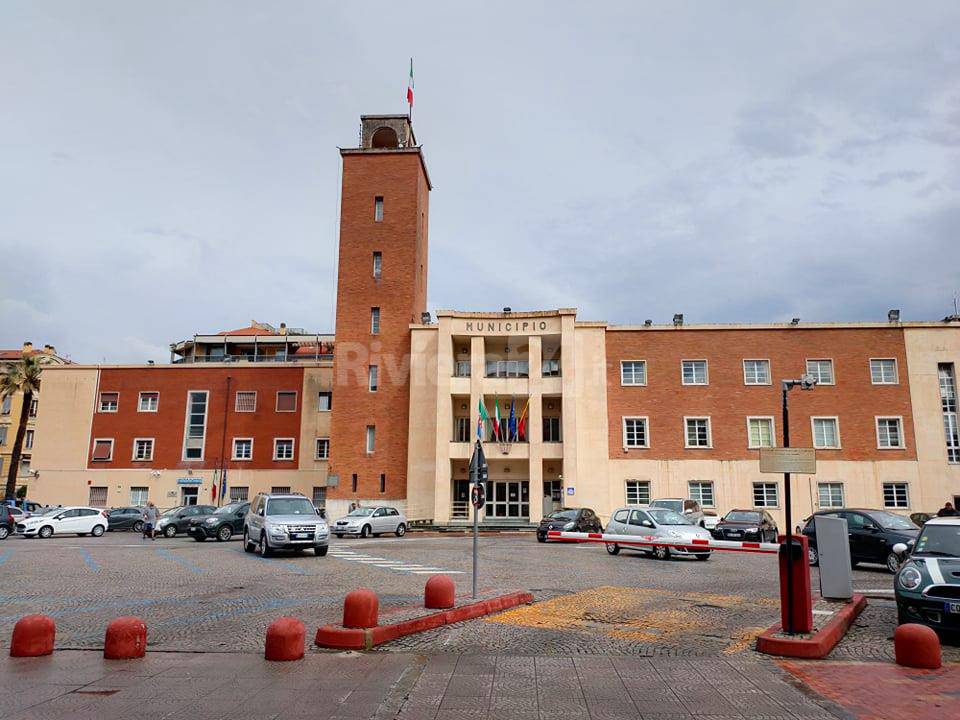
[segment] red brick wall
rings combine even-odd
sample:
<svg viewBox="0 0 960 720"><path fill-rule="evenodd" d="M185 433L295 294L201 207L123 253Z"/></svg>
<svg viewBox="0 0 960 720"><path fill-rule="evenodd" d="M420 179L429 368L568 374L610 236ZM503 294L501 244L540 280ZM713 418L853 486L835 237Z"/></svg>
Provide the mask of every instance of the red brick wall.
<svg viewBox="0 0 960 720"><path fill-rule="evenodd" d="M748 448L746 416L774 416L778 447L782 441L780 380L798 378L805 370L805 359L833 359L835 384L805 392L795 389L790 392L791 446L812 447L811 416L838 416L841 450L817 450L820 459L867 460L895 460L916 458L903 332L896 328L865 328L861 329L822 329L611 331L606 333L609 439L610 458L689 459L755 459L757 452ZM874 416L901 416L906 450L878 450ZM650 449L623 449L621 422L623 416L649 416ZM711 416L712 449L685 449L683 416ZM897 358L899 385L872 385L869 364L870 358ZM772 385L766 386L744 385L743 359L770 359ZM620 384L620 360L647 360L647 386L626 388ZM708 386L681 385L681 361L685 359L708 359Z"/></svg>
<svg viewBox="0 0 960 720"><path fill-rule="evenodd" d="M300 421L303 404L303 369L297 367L269 366L216 368L193 365L187 367L109 368L101 371L99 392L120 392L117 413L99 413L99 399L94 411L88 460L89 468L181 468L214 469L219 467L225 424L224 408L226 399L226 439L223 445L228 468L265 469L295 469L300 452ZM187 394L189 390L208 390L207 425L203 461L183 461L183 439L186 416ZM252 461L230 461L233 437L250 437L254 439ZM114 438L113 460L108 462L91 460L93 441L97 438ZM132 461L134 438L154 438L153 462ZM273 439L295 437L293 461L273 461ZM235 413L235 395L238 390L257 391L256 411L252 413ZM140 391L158 391L160 395L157 413L138 413L138 400ZM277 391L297 391L297 412L275 412ZM230 377L230 395L226 397L227 377Z"/></svg>
<svg viewBox="0 0 960 720"><path fill-rule="evenodd" d="M406 498L407 433L409 408L409 382L410 322L419 322L426 305L428 186L418 153L366 153L344 155L340 237L330 473L339 475L339 486L329 490L329 497L380 496L380 474L386 474L386 498ZM367 368L371 363L379 367L379 391L368 392ZM365 435L367 424L376 426L376 443L373 455L366 454ZM381 326L379 335L370 334L370 308L381 308ZM382 277L376 280L372 273L372 252L382 252ZM374 197L384 196L384 221L374 222ZM358 474L357 493L351 491L351 475Z"/></svg>

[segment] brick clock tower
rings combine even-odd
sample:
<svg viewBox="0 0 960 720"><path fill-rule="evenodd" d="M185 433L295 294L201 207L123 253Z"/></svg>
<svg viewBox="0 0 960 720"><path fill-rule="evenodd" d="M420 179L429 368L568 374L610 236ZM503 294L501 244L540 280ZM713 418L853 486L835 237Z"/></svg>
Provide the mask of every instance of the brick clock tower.
<svg viewBox="0 0 960 720"><path fill-rule="evenodd" d="M410 323L420 323L426 309L427 287L429 177L408 116L402 115L362 115L360 148L341 149L343 165L331 429L330 434L330 475L338 479L328 490L329 499L373 501L405 499L409 413Z"/></svg>

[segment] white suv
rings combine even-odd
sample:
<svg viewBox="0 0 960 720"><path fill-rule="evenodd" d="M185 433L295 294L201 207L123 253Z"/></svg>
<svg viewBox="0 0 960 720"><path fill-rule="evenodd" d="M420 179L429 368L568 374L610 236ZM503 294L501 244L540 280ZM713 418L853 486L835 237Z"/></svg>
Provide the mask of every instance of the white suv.
<svg viewBox="0 0 960 720"><path fill-rule="evenodd" d="M328 548L328 526L311 502L302 494L275 494L259 493L251 504L244 522L243 539L244 550L251 553L258 549L262 558L271 556L274 550L301 550L312 547L316 556L326 556Z"/></svg>

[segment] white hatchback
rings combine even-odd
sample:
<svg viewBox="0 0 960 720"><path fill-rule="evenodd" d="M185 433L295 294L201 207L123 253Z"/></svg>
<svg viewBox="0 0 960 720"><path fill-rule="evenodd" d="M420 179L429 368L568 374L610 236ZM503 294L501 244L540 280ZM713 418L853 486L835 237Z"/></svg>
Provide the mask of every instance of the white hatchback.
<svg viewBox="0 0 960 720"><path fill-rule="evenodd" d="M40 515L34 515L18 522L16 528L17 534L27 537L35 537L48 538L55 534L69 534L84 535L91 534L96 537L102 536L107 529L108 521L105 511L97 508L87 507L63 507L49 510Z"/></svg>

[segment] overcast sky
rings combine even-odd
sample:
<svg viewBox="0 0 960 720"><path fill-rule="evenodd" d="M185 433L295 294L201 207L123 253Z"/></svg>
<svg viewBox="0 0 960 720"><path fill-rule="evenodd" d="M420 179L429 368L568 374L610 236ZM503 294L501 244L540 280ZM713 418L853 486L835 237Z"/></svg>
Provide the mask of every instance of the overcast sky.
<svg viewBox="0 0 960 720"><path fill-rule="evenodd" d="M429 307L475 310L579 307L580 317L617 323L666 322L678 311L690 322L885 320L887 308L902 307L904 319L941 319L960 288L960 2L941 2L510 2L454 3L4 0L0 16L0 347L50 343L77 362L167 361L171 341L261 321L325 332L332 329L340 146L356 146L359 115L403 112L409 57L415 57L415 126L435 187L431 197Z"/></svg>

